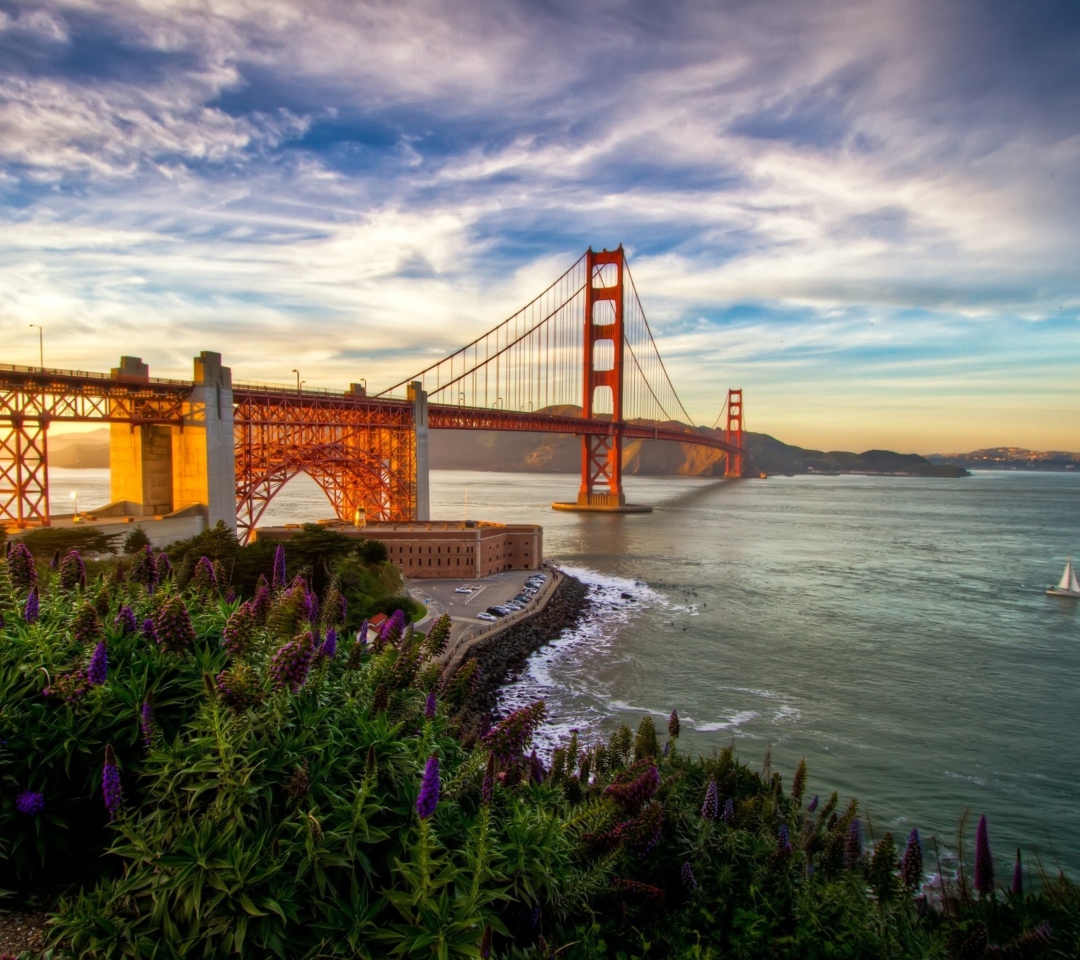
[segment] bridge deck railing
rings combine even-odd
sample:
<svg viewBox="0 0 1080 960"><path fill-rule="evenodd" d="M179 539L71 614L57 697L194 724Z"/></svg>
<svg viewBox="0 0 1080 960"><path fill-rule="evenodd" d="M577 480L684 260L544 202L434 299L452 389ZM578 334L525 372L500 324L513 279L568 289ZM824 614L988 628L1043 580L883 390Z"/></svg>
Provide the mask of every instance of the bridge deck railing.
<svg viewBox="0 0 1080 960"><path fill-rule="evenodd" d="M78 379L127 383L147 383L171 386L193 387L193 382L189 380L179 380L162 378L115 377L111 374L92 371L74 370L36 366L26 366L6 364L0 364L0 372L7 372L20 373L41 376L54 376Z"/></svg>

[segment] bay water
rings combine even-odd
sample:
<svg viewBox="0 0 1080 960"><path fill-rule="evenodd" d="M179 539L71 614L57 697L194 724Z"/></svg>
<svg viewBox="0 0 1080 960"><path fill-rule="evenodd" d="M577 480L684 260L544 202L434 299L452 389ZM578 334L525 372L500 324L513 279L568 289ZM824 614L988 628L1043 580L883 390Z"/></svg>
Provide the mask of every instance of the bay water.
<svg viewBox="0 0 1080 960"><path fill-rule="evenodd" d="M767 748L787 784L801 756L809 764L809 794L857 796L874 832L936 834L946 857L956 850L959 818L969 810L968 851L977 815L987 813L1000 876L1005 877L1015 847L1024 846L1025 860L1080 876L1080 601L1047 597L1070 552L1080 558L1080 477L1070 473L981 472L963 480L846 476L777 478L733 482L687 478L629 478L628 499L654 505L651 515L564 514L550 510L550 501L575 497L576 476L439 471L432 473L432 517L451 519L469 517L544 524L546 556L588 582L595 602L587 620L535 655L502 695L505 709L541 697L549 707L548 743L575 728L588 738L653 715L662 736L669 711L677 707L683 724L679 747L706 754L734 742L739 758L759 768ZM320 488L301 475L272 502L264 522L310 521L330 514ZM69 490L77 487L83 508L108 501L108 471L51 470L54 511L70 512Z"/></svg>

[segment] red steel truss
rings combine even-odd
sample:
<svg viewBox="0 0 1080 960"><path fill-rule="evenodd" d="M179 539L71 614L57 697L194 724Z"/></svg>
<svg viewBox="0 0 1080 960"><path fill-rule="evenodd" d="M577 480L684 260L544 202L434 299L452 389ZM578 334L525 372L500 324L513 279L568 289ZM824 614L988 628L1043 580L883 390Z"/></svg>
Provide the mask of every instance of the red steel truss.
<svg viewBox="0 0 1080 960"><path fill-rule="evenodd" d="M123 378L93 373L0 365L0 524L18 527L49 526L47 451L47 433L50 423L95 421L140 424L182 424L183 405L192 384L182 381Z"/></svg>
<svg viewBox="0 0 1080 960"><path fill-rule="evenodd" d="M414 519L416 512L416 447L411 405L400 401L361 398L342 394L296 392L279 388L234 388L238 534L245 541L278 491L297 473L306 472L322 487L340 519L355 520L361 512L366 519L391 521Z"/></svg>

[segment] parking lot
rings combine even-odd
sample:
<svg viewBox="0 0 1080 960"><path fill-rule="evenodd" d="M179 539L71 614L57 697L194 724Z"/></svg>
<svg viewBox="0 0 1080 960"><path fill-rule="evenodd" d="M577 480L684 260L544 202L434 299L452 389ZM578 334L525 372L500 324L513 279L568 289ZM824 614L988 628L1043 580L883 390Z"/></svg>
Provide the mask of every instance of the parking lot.
<svg viewBox="0 0 1080 960"><path fill-rule="evenodd" d="M424 603L435 617L448 612L455 624L462 627L480 625L485 623L476 616L491 606L500 605L520 594L527 579L539 572L551 578L550 570L534 571L518 570L502 572L482 579L456 579L450 580L412 579L405 581L410 594ZM475 588L469 593L456 593L457 588L468 586Z"/></svg>

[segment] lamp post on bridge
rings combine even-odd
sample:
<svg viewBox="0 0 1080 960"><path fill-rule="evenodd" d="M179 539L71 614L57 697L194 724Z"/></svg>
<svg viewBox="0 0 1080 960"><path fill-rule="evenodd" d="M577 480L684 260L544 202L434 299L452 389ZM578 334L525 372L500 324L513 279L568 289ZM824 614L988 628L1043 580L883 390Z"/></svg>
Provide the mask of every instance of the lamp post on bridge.
<svg viewBox="0 0 1080 960"><path fill-rule="evenodd" d="M39 363L41 371L44 372L43 351L43 329L41 325L32 323L28 325L31 328L37 328L39 331Z"/></svg>
<svg viewBox="0 0 1080 960"><path fill-rule="evenodd" d="M297 390L298 396L301 395L301 386L300 373L296 368L290 371L296 375Z"/></svg>

